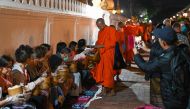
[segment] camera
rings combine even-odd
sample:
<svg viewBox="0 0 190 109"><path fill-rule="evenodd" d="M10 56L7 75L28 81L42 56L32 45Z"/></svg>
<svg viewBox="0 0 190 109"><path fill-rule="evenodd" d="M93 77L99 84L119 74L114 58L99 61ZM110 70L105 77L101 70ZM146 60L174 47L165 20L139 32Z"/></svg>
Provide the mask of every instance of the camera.
<svg viewBox="0 0 190 109"><path fill-rule="evenodd" d="M138 49L139 50L142 46L142 40L141 36L136 36L135 39L135 45L136 49Z"/></svg>

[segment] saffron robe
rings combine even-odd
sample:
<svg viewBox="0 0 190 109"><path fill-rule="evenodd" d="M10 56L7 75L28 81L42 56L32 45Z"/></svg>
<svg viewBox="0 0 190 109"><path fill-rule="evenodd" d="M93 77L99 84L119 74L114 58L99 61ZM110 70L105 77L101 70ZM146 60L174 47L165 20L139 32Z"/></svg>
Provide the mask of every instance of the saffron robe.
<svg viewBox="0 0 190 109"><path fill-rule="evenodd" d="M125 56L124 57L126 61L127 62L131 62L133 59L134 55L133 50L135 42L134 38L137 34L138 36L139 30L138 26L134 25L129 25L124 28L125 34L127 37L126 42L127 50L125 52Z"/></svg>
<svg viewBox="0 0 190 109"><path fill-rule="evenodd" d="M114 28L105 26L105 28L99 31L98 35L98 39L96 43L96 45L104 45L104 48L100 48L100 56L101 60L100 61L97 65L92 71L92 74L97 83L99 83L105 87L109 88L113 88L114 86L114 73L115 71L113 69L114 59L114 55L116 40L116 30Z"/></svg>
<svg viewBox="0 0 190 109"><path fill-rule="evenodd" d="M126 37L124 33L124 31L117 31L116 34L116 39L119 44L119 47L122 54L123 56L123 54L126 49Z"/></svg>

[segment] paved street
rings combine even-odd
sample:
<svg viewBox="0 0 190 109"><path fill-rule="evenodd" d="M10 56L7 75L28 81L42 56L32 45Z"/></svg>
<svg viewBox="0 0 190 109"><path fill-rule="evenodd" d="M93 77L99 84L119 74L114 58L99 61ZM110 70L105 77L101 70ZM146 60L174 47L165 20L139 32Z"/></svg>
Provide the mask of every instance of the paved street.
<svg viewBox="0 0 190 109"><path fill-rule="evenodd" d="M137 65L132 64L132 67L127 70L123 69L121 74L120 77L122 81L122 82L117 83L117 95L113 97L104 97L101 99L100 99L93 101L88 109L133 109L141 105L149 103L149 96L150 98L149 91L150 87L149 86L149 82L148 82L144 80L144 74L135 66Z"/></svg>

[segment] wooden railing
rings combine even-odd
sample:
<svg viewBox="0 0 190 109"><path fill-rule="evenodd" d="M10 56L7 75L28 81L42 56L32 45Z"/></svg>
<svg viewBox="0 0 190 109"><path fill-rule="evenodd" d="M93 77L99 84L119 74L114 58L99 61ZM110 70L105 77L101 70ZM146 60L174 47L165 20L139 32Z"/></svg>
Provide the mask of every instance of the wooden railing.
<svg viewBox="0 0 190 109"><path fill-rule="evenodd" d="M82 3L76 0L0 0L0 7L4 7L13 8L22 9L26 10L26 9L30 10L39 11L53 12L60 13L64 13L76 15L80 15L88 17L93 17L94 19L95 15L100 18L103 14L104 13L109 13L99 8L93 7Z"/></svg>

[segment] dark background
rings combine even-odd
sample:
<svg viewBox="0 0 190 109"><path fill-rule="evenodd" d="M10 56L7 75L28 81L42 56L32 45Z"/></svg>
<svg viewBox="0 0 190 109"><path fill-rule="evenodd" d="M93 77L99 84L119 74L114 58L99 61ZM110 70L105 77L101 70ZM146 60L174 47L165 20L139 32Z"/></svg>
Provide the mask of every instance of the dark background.
<svg viewBox="0 0 190 109"><path fill-rule="evenodd" d="M178 12L183 9L190 4L190 0L120 0L120 6L124 11L123 15L129 18L132 16L136 16L139 17L143 10L147 10L148 16L152 21L156 23L160 22L165 18L170 17L174 15ZM114 0L115 4L115 9L117 5L116 5L117 0Z"/></svg>

